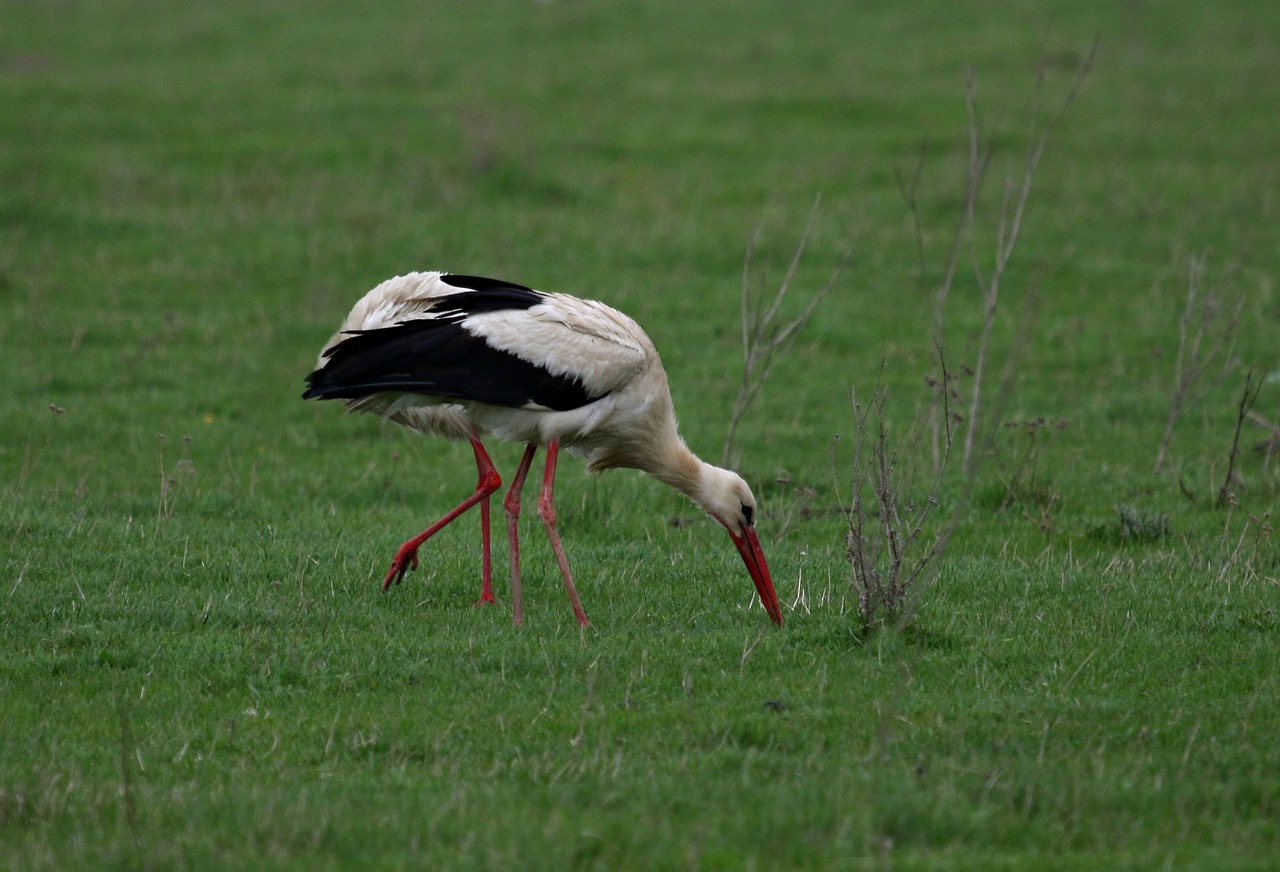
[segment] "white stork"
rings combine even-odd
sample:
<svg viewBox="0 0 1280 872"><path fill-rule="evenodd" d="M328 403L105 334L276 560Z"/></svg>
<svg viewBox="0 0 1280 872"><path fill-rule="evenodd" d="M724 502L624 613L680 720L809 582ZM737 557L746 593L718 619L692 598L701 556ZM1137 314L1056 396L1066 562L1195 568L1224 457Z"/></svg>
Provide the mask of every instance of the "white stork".
<svg viewBox="0 0 1280 872"><path fill-rule="evenodd" d="M756 502L747 484L735 473L703 462L689 450L679 435L665 372L652 341L631 318L599 302L535 290L499 280L426 271L393 278L375 287L355 305L337 334L326 344L302 398L343 399L348 409L376 413L420 432L470 441L480 477L474 492L448 514L400 547L382 584L385 591L418 564L417 549L439 530L478 503L482 509L482 602L492 602L489 500L502 482L480 439L485 435L528 444L503 502L507 519L514 624L524 622L517 528L523 484L538 446L546 446L546 461L538 513L548 535L578 622L587 624L556 527L552 490L560 446L585 459L589 472L634 467L679 490L725 527L742 557L768 615L779 626L784 620L755 526Z"/></svg>

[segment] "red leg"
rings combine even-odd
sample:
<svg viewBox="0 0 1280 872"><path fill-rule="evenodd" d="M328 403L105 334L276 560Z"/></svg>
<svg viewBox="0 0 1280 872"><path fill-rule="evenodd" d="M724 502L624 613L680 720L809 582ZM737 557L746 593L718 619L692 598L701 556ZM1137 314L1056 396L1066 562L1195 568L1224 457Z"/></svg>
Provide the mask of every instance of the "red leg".
<svg viewBox="0 0 1280 872"><path fill-rule="evenodd" d="M536 444L529 443L522 457L509 489L504 499L504 505L507 521L512 599L513 624L520 625L524 622L523 603L518 538L518 521L521 511L521 496L526 477L536 450Z"/></svg>
<svg viewBox="0 0 1280 872"><path fill-rule="evenodd" d="M410 569L416 569L418 565L417 549L428 539L463 513L478 503L487 503L490 495L500 487L501 479L481 443L473 437L471 442L476 458L479 479L475 492L455 508L417 536L403 543L398 550L383 583L383 591L388 590L392 583L399 584ZM482 589L486 579L482 578Z"/></svg>
<svg viewBox="0 0 1280 872"><path fill-rule="evenodd" d="M589 623L580 603L571 575L567 557L556 529L556 516L553 500L554 479L558 454L558 442L554 440L547 445L545 470L538 509L539 516L545 528L559 566L574 613L580 625L584 627Z"/></svg>
<svg viewBox="0 0 1280 872"><path fill-rule="evenodd" d="M481 513L482 555L482 588L480 597L473 605L477 606L497 603L492 591L492 573L490 519L490 495L487 494L480 504Z"/></svg>
<svg viewBox="0 0 1280 872"><path fill-rule="evenodd" d="M482 588L480 597L473 605L495 604L496 600L492 591L492 562L491 557L490 496L501 484L490 460L476 441L476 459L478 476L477 491L484 487L488 490L480 504L482 549ZM493 470L493 489L487 489L488 475Z"/></svg>

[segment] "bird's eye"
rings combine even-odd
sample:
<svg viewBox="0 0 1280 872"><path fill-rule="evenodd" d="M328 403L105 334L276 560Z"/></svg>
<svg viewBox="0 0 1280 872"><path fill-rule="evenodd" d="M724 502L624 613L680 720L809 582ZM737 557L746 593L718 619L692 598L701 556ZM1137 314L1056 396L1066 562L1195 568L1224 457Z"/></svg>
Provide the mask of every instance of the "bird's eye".
<svg viewBox="0 0 1280 872"><path fill-rule="evenodd" d="M746 526L750 527L754 525L754 508L745 504L740 504L741 506L742 513Z"/></svg>

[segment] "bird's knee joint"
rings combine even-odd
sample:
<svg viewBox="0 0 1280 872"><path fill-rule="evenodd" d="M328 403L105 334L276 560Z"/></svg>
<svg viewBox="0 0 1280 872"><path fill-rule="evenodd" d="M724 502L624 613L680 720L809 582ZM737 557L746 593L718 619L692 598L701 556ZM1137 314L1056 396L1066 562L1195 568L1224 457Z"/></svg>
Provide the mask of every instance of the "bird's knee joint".
<svg viewBox="0 0 1280 872"><path fill-rule="evenodd" d="M540 519L546 526L554 526L556 522L557 518L556 512L553 504L549 502L539 501L537 512Z"/></svg>
<svg viewBox="0 0 1280 872"><path fill-rule="evenodd" d="M513 495L509 494L503 501L503 506L506 513L509 517L518 518L521 513L521 502L518 497L513 499Z"/></svg>

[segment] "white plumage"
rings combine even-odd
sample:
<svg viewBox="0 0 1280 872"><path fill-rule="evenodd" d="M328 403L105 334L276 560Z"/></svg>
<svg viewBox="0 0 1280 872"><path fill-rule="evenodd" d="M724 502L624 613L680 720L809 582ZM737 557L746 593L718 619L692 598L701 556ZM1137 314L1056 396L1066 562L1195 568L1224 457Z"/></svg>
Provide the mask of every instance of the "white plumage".
<svg viewBox="0 0 1280 872"><path fill-rule="evenodd" d="M350 409L377 413L420 432L469 441L474 449L479 479L475 492L449 514L400 547L384 582L384 590L417 565L417 549L425 540L472 506L481 504L483 547L481 602L492 602L489 536L489 500L501 481L481 442L487 436L528 443L505 500L511 558L513 621L523 622L517 530L522 485L538 445L548 451L538 512L549 535L578 621L587 624L556 529L553 496L555 466L560 446L584 458L591 473L621 467L639 469L684 493L726 528L744 560L770 618L781 625L781 611L754 525L756 504L748 485L735 473L705 463L690 452L679 435L665 372L651 340L631 318L602 303L477 277L426 271L398 277L379 284L357 303L323 351L303 398L343 399Z"/></svg>

